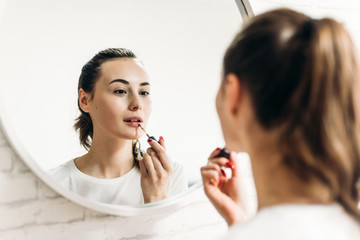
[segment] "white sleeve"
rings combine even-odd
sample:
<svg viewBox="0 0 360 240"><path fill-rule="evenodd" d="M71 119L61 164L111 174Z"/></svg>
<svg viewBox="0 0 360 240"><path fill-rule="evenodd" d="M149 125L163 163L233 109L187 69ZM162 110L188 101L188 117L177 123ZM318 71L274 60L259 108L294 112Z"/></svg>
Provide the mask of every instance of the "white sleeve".
<svg viewBox="0 0 360 240"><path fill-rule="evenodd" d="M168 192L169 197L173 196L187 190L188 189L188 185L183 166L181 163L174 161L172 161L173 171L171 176L170 179L168 190L167 192Z"/></svg>

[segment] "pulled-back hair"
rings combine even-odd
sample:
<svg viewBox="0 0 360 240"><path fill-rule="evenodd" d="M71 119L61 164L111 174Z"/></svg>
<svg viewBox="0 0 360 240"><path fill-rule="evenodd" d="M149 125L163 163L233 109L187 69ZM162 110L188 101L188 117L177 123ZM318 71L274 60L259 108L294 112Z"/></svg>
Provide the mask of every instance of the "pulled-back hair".
<svg viewBox="0 0 360 240"><path fill-rule="evenodd" d="M79 79L78 86L78 91L81 89L88 93L91 93L91 97L95 96L94 95L94 88L97 81L100 77L101 71L101 65L105 62L112 59L119 58L136 58L136 55L130 50L123 48L108 48L98 53L89 61L83 66ZM89 113L84 112L81 108L78 99L78 107L81 113L79 117L76 119L76 123L74 124L75 130L79 131L79 136L81 145L83 145L85 149L89 150L91 145L91 140L93 136L93 126L91 118Z"/></svg>
<svg viewBox="0 0 360 240"><path fill-rule="evenodd" d="M254 18L246 24L241 32L237 35L224 56L224 75L231 73L236 74L243 85L248 90L257 120L267 130L277 129L281 132L278 144L283 158L283 162L287 166L305 182L316 179L324 184L330 190L332 200L338 202L353 216L360 221L360 211L358 207L360 196L360 146L359 83L360 79L359 66L355 48L348 33L341 24L331 18L313 19L303 14L287 9L279 9L265 13Z"/></svg>

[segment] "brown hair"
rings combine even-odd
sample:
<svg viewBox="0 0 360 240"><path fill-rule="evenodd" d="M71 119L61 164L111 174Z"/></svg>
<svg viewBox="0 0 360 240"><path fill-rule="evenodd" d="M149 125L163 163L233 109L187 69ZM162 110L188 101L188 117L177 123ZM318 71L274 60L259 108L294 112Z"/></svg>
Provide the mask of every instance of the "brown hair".
<svg viewBox="0 0 360 240"><path fill-rule="evenodd" d="M94 92L95 85L97 81L101 75L101 65L105 62L117 58L136 58L136 56L131 50L123 48L109 48L99 52L89 61L83 66L79 79L78 86L78 92L82 88L85 92L90 93L93 98ZM79 137L81 145L86 149L89 150L91 145L91 140L93 136L93 126L91 118L89 113L84 112L81 108L78 99L78 107L81 112L74 125L75 130L79 131ZM133 144L133 155L136 159L139 153L136 151L140 151L140 146L138 141Z"/></svg>
<svg viewBox="0 0 360 240"><path fill-rule="evenodd" d="M249 92L256 117L261 125L268 130L276 128L281 131L279 144L284 163L305 181L316 178L330 189L332 199L340 203L349 213L360 221L360 211L358 207L360 196L360 154L359 83L360 79L359 64L356 54L356 50L349 35L342 25L333 19L327 18L316 20L305 15L288 9L279 9L265 13L254 18L244 26L243 30L237 35L224 56L224 74L235 73Z"/></svg>

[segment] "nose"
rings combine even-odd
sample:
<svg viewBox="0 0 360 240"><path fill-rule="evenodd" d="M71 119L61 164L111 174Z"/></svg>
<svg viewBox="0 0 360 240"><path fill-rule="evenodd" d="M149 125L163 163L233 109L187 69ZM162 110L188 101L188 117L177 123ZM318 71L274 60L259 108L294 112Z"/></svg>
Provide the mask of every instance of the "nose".
<svg viewBox="0 0 360 240"><path fill-rule="evenodd" d="M134 96L132 100L129 105L129 110L134 111L138 111L142 109L143 105L141 100L138 96Z"/></svg>

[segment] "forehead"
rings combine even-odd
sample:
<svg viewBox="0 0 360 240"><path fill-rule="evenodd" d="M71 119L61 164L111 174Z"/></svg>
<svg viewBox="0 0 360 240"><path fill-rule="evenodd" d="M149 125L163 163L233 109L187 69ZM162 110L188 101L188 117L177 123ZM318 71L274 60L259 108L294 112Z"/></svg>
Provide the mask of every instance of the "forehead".
<svg viewBox="0 0 360 240"><path fill-rule="evenodd" d="M147 73L142 63L138 59L132 58L115 58L117 59L112 59L105 62L101 65L101 76L99 80L104 82L105 84L110 82L115 79L123 79L127 81L131 84L135 84L145 82L149 82L149 78Z"/></svg>

